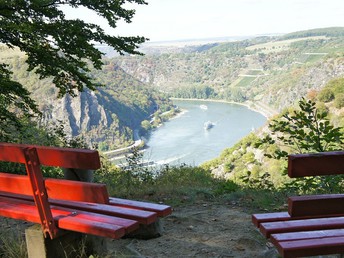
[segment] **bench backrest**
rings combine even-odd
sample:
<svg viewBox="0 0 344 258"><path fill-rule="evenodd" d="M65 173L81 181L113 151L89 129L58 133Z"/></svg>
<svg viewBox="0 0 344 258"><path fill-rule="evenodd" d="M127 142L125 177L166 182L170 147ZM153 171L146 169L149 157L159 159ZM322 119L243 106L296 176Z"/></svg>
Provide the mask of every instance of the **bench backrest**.
<svg viewBox="0 0 344 258"><path fill-rule="evenodd" d="M67 168L92 169L91 170L99 169L101 165L98 152L93 150L81 149L67 148L51 147L31 145L19 144L4 143L0 143L0 160L4 161L21 163L25 163L25 159L22 151L26 148L35 148L39 157L39 161L41 165L62 167Z"/></svg>
<svg viewBox="0 0 344 258"><path fill-rule="evenodd" d="M58 229L54 222L48 199L49 183L45 182L44 181L41 170L41 165L78 169L93 170L100 168L100 161L98 152L90 150L66 148L50 147L31 145L4 143L0 143L0 161L14 162L25 164L27 176L21 178L15 177L5 177L2 183L3 188L6 193L6 183L13 186L15 188L19 182L27 182L21 193L25 192L30 193L34 200L39 216L43 231L46 236L49 235L51 239L55 238L58 234ZM87 196L88 194L86 190L90 188L84 184L79 186L79 190L76 195L77 198ZM73 188L69 187L65 187L66 185L62 187L62 192L68 197L68 193L74 193ZM62 185L55 182L54 188ZM11 190L7 193L11 194Z"/></svg>
<svg viewBox="0 0 344 258"><path fill-rule="evenodd" d="M311 154L299 154L289 155L288 160L288 174L290 178L309 176L316 176L329 175L344 174L344 151L337 151L335 152L327 152Z"/></svg>

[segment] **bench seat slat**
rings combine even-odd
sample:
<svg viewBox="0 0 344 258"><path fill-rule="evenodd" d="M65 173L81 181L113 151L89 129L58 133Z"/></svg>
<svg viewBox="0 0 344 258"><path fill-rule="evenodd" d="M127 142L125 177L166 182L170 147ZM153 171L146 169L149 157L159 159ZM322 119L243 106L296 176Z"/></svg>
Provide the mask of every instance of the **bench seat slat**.
<svg viewBox="0 0 344 258"><path fill-rule="evenodd" d="M141 224L149 225L157 220L157 213L148 211L140 210L129 208L119 207L103 204L92 203L86 202L80 202L70 201L51 199L49 197L49 203L52 205L74 209L112 216L138 221ZM12 197L33 202L33 198L31 196L15 194L8 194L0 191L0 195Z"/></svg>
<svg viewBox="0 0 344 258"><path fill-rule="evenodd" d="M294 232L305 231L318 230L335 229L344 228L344 217L332 217L330 218L320 218L314 219L298 220L294 220L278 222L274 222L262 223L260 226L260 230L265 237L269 238L271 234L279 233Z"/></svg>
<svg viewBox="0 0 344 258"><path fill-rule="evenodd" d="M115 206L123 207L127 208L131 208L148 211L156 212L159 217L164 217L171 214L172 213L172 209L170 206L152 203L130 200L118 198L110 197L109 200L109 204Z"/></svg>
<svg viewBox="0 0 344 258"><path fill-rule="evenodd" d="M154 212L119 207L104 204L90 203L86 203L70 201L59 200L49 199L50 203L55 205L69 208L82 210L106 215L115 216L132 220L136 220L141 224L149 225L157 220L157 214Z"/></svg>
<svg viewBox="0 0 344 258"><path fill-rule="evenodd" d="M118 239L124 236L125 234L125 230L123 227L115 225L102 222L89 220L78 218L74 218L70 216L66 216L61 218L57 220L57 225L59 228L68 230L75 231L82 233L86 233L109 238Z"/></svg>
<svg viewBox="0 0 344 258"><path fill-rule="evenodd" d="M106 237L117 239L123 236L126 231L124 227L119 225L102 222L96 219L87 219L81 216L79 218L78 213L72 215L69 211L66 215L63 211L58 211L57 207L52 208L52 212L54 215L53 219L60 229L71 230L82 233L86 233ZM15 219L23 220L38 223L40 222L38 211L33 203L29 203L23 200L22 202L18 200L16 201L10 198L0 197L0 215ZM93 217L96 218L97 214Z"/></svg>
<svg viewBox="0 0 344 258"><path fill-rule="evenodd" d="M286 241L278 242L277 246L276 246L278 250L283 257L286 258L300 257L309 256L321 255L338 254L344 253L344 237L329 237L327 238L311 239L291 241Z"/></svg>
<svg viewBox="0 0 344 258"><path fill-rule="evenodd" d="M272 212L274 213L270 213L254 214L252 216L252 221L254 225L258 228L259 227L261 223L269 222L286 221L291 219L290 214L289 216L288 212Z"/></svg>
<svg viewBox="0 0 344 258"><path fill-rule="evenodd" d="M325 218L334 217L344 217L344 213L332 214L328 214L314 213L310 216L306 216L306 213L302 216L292 216L287 212L274 212L272 213L253 214L252 217L252 221L254 225L258 228L260 227L261 223L273 222L286 221L296 220L305 219Z"/></svg>
<svg viewBox="0 0 344 258"><path fill-rule="evenodd" d="M309 239L315 239L329 237L340 237L338 236L344 237L344 229L331 229L327 230L320 230L310 231L294 232L286 233L272 234L270 238L271 242L275 244L277 244L277 242L288 241L302 240Z"/></svg>
<svg viewBox="0 0 344 258"><path fill-rule="evenodd" d="M117 217L100 214L84 211L51 205L51 210L54 217L68 216L72 216L76 218L84 219L101 222L115 225L120 226L125 228L127 233L129 233L139 228L139 223L136 221ZM9 205L13 204L22 206L28 208L35 207L35 204L31 201L23 199L19 199L11 197L0 197L4 204ZM37 222L35 220L38 215L38 212L33 212L34 216L35 217L31 217L31 222Z"/></svg>

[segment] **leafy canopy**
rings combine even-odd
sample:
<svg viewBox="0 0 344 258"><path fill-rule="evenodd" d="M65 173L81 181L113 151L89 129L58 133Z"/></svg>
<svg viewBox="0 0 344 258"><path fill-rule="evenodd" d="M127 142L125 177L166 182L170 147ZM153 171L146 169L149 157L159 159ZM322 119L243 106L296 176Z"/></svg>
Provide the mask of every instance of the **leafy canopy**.
<svg viewBox="0 0 344 258"><path fill-rule="evenodd" d="M339 150L342 150L344 146L343 128L331 125L326 113L317 111L316 103L310 100L302 99L299 102L299 110L288 111L279 118L274 120L269 124L270 134L265 136L256 146L257 148L263 144L277 144L278 148L276 148L272 154L266 152L265 156L276 159L285 159L289 154L302 153L314 153ZM343 176L336 176L330 177L316 177L298 178L284 185L290 189L295 189L304 193L321 189L328 192L337 191L343 186L344 180Z"/></svg>
<svg viewBox="0 0 344 258"><path fill-rule="evenodd" d="M139 44L145 41L145 38L137 36L129 37L113 36L107 35L100 26L77 19L71 20L66 19L64 13L60 10L60 6L69 6L75 8L84 7L94 11L99 16L105 18L111 27L115 28L119 19L130 23L136 10L123 8L126 3L147 4L142 0L10 0L0 0L0 42L10 48L18 48L27 54L28 70L36 72L41 79L51 77L55 85L59 90L59 97L68 94L74 96L85 88L93 89L97 86L88 73L90 64L97 69L101 69L101 52L93 46L97 43L107 44L121 54L127 53L134 54L139 54L136 50ZM11 80L11 72L6 65L0 63L0 105L1 133L7 129L6 125L14 125L19 122L17 118L18 110L25 114L38 111L34 101L30 98L29 94L20 83Z"/></svg>

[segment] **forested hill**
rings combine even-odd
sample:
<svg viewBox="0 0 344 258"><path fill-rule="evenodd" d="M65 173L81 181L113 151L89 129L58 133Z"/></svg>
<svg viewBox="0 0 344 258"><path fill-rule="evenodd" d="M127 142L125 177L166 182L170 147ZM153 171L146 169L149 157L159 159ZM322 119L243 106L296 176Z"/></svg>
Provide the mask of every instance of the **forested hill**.
<svg viewBox="0 0 344 258"><path fill-rule="evenodd" d="M151 115L157 111L161 113L164 112L172 107L171 101L162 94L124 72L122 69L112 62L106 60L103 69L99 71L93 69L92 74L96 81L104 85L94 92L86 90L74 98L67 95L59 99L57 97L57 90L52 84L51 80L39 80L38 76L33 73L26 72L27 66L24 62L26 56L21 52L14 50L10 50L3 45L0 50L0 56L2 60L8 64L13 72L14 79L20 82L28 88L32 94L33 99L35 99L43 115L41 124L45 126L62 123L64 126L67 135L78 136L82 135L89 144L93 144L98 143L103 150L112 149L128 145L133 143L133 133L135 129L140 129L141 122L145 120L149 120Z"/></svg>
<svg viewBox="0 0 344 258"><path fill-rule="evenodd" d="M331 79L344 75L344 28L327 28L293 33L277 37L259 37L240 41L194 47L192 52L189 47L183 52L175 53L175 51L159 55L131 56L117 57L112 60L125 71L141 81L152 84L158 89L168 93L175 97L194 98L208 98L250 103L258 108L268 106L278 111L294 103L294 101L314 90L319 90Z"/></svg>
<svg viewBox="0 0 344 258"><path fill-rule="evenodd" d="M279 40L284 40L289 39L300 38L317 36L336 37L343 37L344 35L344 29L341 27L333 27L329 28L326 28L314 29L302 31L295 32L286 34L280 37L279 36Z"/></svg>

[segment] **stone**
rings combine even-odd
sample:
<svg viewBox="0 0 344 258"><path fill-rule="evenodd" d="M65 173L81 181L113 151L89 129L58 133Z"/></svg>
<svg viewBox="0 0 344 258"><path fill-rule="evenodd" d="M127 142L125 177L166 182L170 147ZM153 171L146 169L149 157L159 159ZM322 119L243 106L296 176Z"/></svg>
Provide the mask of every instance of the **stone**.
<svg viewBox="0 0 344 258"><path fill-rule="evenodd" d="M80 251L82 247L83 242L82 238L82 234L74 232L69 231L54 239L45 238L40 225L36 224L25 230L25 234L26 242L28 253L28 258L56 258L75 257L80 255Z"/></svg>

